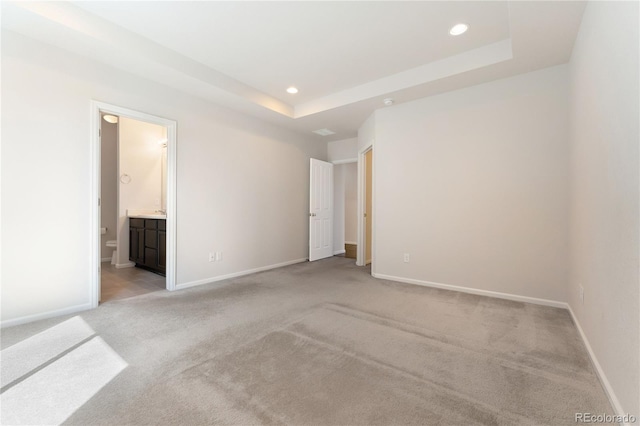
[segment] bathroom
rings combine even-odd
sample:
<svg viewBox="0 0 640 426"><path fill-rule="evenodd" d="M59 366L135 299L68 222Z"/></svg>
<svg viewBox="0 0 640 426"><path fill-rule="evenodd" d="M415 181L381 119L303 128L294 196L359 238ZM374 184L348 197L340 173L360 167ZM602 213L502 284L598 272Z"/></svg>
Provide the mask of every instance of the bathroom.
<svg viewBox="0 0 640 426"><path fill-rule="evenodd" d="M100 214L101 232L101 282L100 303L136 296L166 288L163 265L166 249L167 130L164 126L101 112L100 128L101 174ZM143 226L135 230L133 226Z"/></svg>

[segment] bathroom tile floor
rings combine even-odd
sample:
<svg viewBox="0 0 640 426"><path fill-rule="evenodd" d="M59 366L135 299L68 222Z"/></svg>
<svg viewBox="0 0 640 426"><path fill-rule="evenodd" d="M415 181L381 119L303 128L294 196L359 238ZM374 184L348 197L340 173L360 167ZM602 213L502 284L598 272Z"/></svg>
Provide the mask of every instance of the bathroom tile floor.
<svg viewBox="0 0 640 426"><path fill-rule="evenodd" d="M166 286L165 277L159 275L136 267L116 269L114 265L104 261L101 265L101 298L100 303L136 296L152 292L165 290Z"/></svg>

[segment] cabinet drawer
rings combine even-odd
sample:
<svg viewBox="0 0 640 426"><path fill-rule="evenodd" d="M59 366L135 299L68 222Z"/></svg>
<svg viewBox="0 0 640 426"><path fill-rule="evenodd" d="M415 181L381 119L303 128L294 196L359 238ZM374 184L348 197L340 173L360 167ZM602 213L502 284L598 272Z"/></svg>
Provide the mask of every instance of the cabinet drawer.
<svg viewBox="0 0 640 426"><path fill-rule="evenodd" d="M129 221L130 227L135 228L144 228L144 219L134 218L130 218Z"/></svg>
<svg viewBox="0 0 640 426"><path fill-rule="evenodd" d="M144 227L147 229L157 229L157 226L158 220L154 219L145 219L145 223Z"/></svg>

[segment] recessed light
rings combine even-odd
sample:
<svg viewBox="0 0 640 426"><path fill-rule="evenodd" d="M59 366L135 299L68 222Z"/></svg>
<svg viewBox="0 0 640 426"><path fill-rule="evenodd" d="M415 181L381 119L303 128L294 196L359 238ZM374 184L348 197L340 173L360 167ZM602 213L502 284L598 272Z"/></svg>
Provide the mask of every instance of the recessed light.
<svg viewBox="0 0 640 426"><path fill-rule="evenodd" d="M385 106L389 106L393 105L394 101L392 98L385 98L383 101L383 102Z"/></svg>
<svg viewBox="0 0 640 426"><path fill-rule="evenodd" d="M118 117L113 115L104 115L103 118L106 122L113 124L117 123L118 121Z"/></svg>
<svg viewBox="0 0 640 426"><path fill-rule="evenodd" d="M288 88L287 89L286 91L291 94L295 94L298 93L298 89L295 87L292 86Z"/></svg>
<svg viewBox="0 0 640 426"><path fill-rule="evenodd" d="M326 136L331 135L336 133L326 128L321 129L315 130L312 132L322 136Z"/></svg>
<svg viewBox="0 0 640 426"><path fill-rule="evenodd" d="M455 36L460 35L466 32L469 28L467 24L462 23L458 23L451 28L449 32L451 36L452 35Z"/></svg>

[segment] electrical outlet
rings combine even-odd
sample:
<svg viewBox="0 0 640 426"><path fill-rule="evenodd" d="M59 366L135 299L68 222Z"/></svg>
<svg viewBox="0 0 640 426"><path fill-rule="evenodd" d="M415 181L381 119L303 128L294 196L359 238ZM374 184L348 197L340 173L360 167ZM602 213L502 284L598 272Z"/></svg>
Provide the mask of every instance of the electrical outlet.
<svg viewBox="0 0 640 426"><path fill-rule="evenodd" d="M581 303L584 304L584 289L582 285L579 285L579 295Z"/></svg>
<svg viewBox="0 0 640 426"><path fill-rule="evenodd" d="M213 262L216 261L216 253L214 252L210 252L209 255L209 262Z"/></svg>
<svg viewBox="0 0 640 426"><path fill-rule="evenodd" d="M222 261L222 252L216 252L216 259L214 260L218 261Z"/></svg>
<svg viewBox="0 0 640 426"><path fill-rule="evenodd" d="M408 253L404 253L404 263L409 263L410 261L410 254Z"/></svg>

